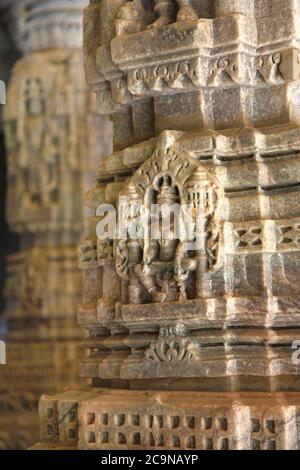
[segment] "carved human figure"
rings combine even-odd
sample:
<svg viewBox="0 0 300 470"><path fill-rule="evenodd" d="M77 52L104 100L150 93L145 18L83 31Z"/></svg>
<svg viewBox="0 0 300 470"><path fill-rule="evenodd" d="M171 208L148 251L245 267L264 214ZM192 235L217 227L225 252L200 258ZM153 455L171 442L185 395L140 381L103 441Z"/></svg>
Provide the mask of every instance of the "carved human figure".
<svg viewBox="0 0 300 470"><path fill-rule="evenodd" d="M141 297L140 294L139 289L136 285L136 277L134 273L134 267L142 261L143 243L143 228L141 223L143 206L141 198L133 185L128 188L128 197L124 202L123 206L119 208L119 213L122 214L122 220L121 224L126 228L126 232L117 242L115 246L116 270L122 281L122 299L123 303L131 302L138 303Z"/></svg>
<svg viewBox="0 0 300 470"><path fill-rule="evenodd" d="M157 28L165 26L172 23L176 20L176 12L178 6L177 21L194 21L198 20L198 16L190 0L153 0L132 0L124 4L120 9L116 22L117 34L127 33L140 31L145 28L147 24L151 23L149 28ZM153 20L153 14L155 14L159 17L154 21Z"/></svg>
<svg viewBox="0 0 300 470"><path fill-rule="evenodd" d="M18 123L22 145L18 147L17 152L20 151L20 156L15 155L20 163L22 187L21 192L26 206L41 206L46 207L58 201L61 172L68 168L76 169L78 150L75 145L76 125L76 114L72 100L73 89L65 83L65 74L58 72L52 84L51 92L46 94L44 81L39 75L26 78L23 85L23 111Z"/></svg>
<svg viewBox="0 0 300 470"><path fill-rule="evenodd" d="M179 201L179 195L178 188L172 185L171 178L166 175L159 181L156 195L151 202L157 205L158 213L157 211L158 218L157 222L158 236L154 238L152 236L146 238L144 242L143 257L142 262L135 266L135 273L141 283L155 302L176 301L178 296L178 288L176 280L174 278L174 261L177 247L179 242L178 237L174 209Z"/></svg>
<svg viewBox="0 0 300 470"><path fill-rule="evenodd" d="M159 17L150 27L161 27L169 24L174 21L174 15L176 8L176 4L178 5L179 9L177 16L177 21L194 21L198 20L198 16L194 8L191 4L191 0L155 0L155 5L154 9Z"/></svg>
<svg viewBox="0 0 300 470"><path fill-rule="evenodd" d="M122 281L122 302L135 304L156 302L154 303L181 301L203 297L206 291L205 280L207 273L214 268L218 260L219 228L216 216L217 200L217 194L212 184L208 181L206 173L202 169L198 169L182 189L182 196L179 189L168 174L157 177L145 192L143 204L134 186L130 186L127 191L129 196L128 214L127 218L131 227L140 224L139 234L135 237L130 236L120 238L116 244L116 266L117 272ZM137 202L137 207L146 207L146 219L148 223L146 227L140 220L141 214L139 210L133 210Z"/></svg>
<svg viewBox="0 0 300 470"><path fill-rule="evenodd" d="M203 292L202 284L206 273L214 267L217 261L218 254L219 228L215 220L215 216L217 200L217 196L214 189L207 179L205 174L200 170L195 172L186 189L186 200L187 216L185 216L185 238L181 240L176 250L175 265L175 278L178 284L180 291L179 300L187 300L187 294L188 280L192 272L196 272L196 277L195 281L196 285L196 297L201 297Z"/></svg>

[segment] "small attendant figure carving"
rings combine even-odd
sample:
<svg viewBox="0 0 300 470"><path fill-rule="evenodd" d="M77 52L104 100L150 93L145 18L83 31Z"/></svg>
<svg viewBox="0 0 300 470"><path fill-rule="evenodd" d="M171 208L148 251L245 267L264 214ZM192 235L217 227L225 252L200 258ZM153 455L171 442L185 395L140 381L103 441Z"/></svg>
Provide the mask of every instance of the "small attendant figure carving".
<svg viewBox="0 0 300 470"><path fill-rule="evenodd" d="M159 230L159 239L146 239L144 243L143 258L142 263L135 266L135 273L141 283L155 302L176 301L178 296L177 291L177 284L174 278L174 261L178 240L175 233L176 231L174 220L167 224L161 217L160 211ZM163 177L158 186L158 193L152 202L157 205L161 210L165 209L169 216L168 209L172 210L173 205L179 203L179 196L177 188L172 185L171 178L167 175Z"/></svg>
<svg viewBox="0 0 300 470"><path fill-rule="evenodd" d="M154 7L152 0L132 0L126 3L121 7L116 20L116 29L117 35L137 32L141 31L150 23L149 28L159 28L174 23L176 20L176 15L177 7L178 5L177 21L198 21L198 16L190 0L154 0ZM155 14L159 17L154 21L153 20L153 14Z"/></svg>
<svg viewBox="0 0 300 470"><path fill-rule="evenodd" d="M196 273L196 294L197 298L205 297L205 279L206 273L213 269L217 263L218 259L219 235L219 227L215 215L217 204L217 195L207 178L206 173L199 169L190 180L186 189L186 199L188 206L192 211L185 224L186 228L186 240L181 240L176 250L175 265L175 278L179 286L180 290L179 300L183 301L187 300L187 282L191 273Z"/></svg>
<svg viewBox="0 0 300 470"><path fill-rule="evenodd" d="M174 22L174 15L176 8L176 3L178 4L179 10L177 16L177 21L194 21L198 20L198 16L194 8L191 4L191 0L155 0L155 5L154 9L159 17L150 27L161 27L170 24Z"/></svg>
<svg viewBox="0 0 300 470"><path fill-rule="evenodd" d="M116 31L117 35L135 33L143 30L146 26L146 19L147 15L143 6L141 0L132 0L129 2L127 2L121 6L116 19Z"/></svg>

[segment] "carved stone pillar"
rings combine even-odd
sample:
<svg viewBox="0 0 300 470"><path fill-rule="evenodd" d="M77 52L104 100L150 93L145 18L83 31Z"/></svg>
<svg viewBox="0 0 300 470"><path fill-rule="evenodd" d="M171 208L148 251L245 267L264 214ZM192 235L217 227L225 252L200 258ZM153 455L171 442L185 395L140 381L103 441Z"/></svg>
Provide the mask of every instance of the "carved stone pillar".
<svg viewBox="0 0 300 470"><path fill-rule="evenodd" d="M88 82L97 95L99 112L112 114L114 123L114 153L100 164L97 171L97 185L88 193L87 204L94 209L80 252L81 265L85 273L85 302L79 309L79 322L91 335L85 344L90 354L80 365L81 376L91 379L93 387L76 394L72 392L43 398L40 405L41 446L72 446L81 449L299 449L300 384L299 379L299 362L293 348L300 337L300 290L298 281L300 266L299 63L299 12L296 1L207 1L164 2L164 13L147 1L100 0L91 2L85 13L85 58ZM146 210L151 204L189 206L193 217L182 223L187 235L165 238L159 224L159 236L147 238L142 230L137 238L118 235L113 241L99 239L100 208L103 203L119 207L125 197L132 224L140 214L131 210L134 202L140 202ZM66 416L66 406L76 411L72 426ZM169 221L170 234L175 230L174 222ZM117 228L121 226L120 211L117 220Z"/></svg>
<svg viewBox="0 0 300 470"><path fill-rule="evenodd" d="M111 151L110 140L110 125L107 118L96 115L94 94L86 87L82 57L82 18L86 0L36 1L26 1L25 11L24 57L16 63L8 90L4 116L4 123L8 156L8 177L7 218L11 229L19 235L21 251L8 257L6 290L7 366L1 366L0 407L0 448L26 448L36 442L38 434L37 405L39 397L46 391L55 392L78 383L78 362L83 353L80 343L83 337L83 330L78 327L76 320L77 304L82 301L82 276L78 268L77 245L82 234L84 214L83 195L94 179L93 171L100 156Z"/></svg>

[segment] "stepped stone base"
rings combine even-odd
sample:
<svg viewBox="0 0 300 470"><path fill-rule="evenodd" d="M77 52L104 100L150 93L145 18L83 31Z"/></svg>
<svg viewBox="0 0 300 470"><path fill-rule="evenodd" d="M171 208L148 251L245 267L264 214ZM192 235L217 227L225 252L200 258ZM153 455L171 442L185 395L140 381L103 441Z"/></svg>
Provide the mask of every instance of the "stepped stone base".
<svg viewBox="0 0 300 470"><path fill-rule="evenodd" d="M300 450L300 393L235 393L171 392L155 392L105 389L99 388L65 392L57 395L41 397L40 410L41 441L32 449L54 449L69 448L81 450L239 450Z"/></svg>

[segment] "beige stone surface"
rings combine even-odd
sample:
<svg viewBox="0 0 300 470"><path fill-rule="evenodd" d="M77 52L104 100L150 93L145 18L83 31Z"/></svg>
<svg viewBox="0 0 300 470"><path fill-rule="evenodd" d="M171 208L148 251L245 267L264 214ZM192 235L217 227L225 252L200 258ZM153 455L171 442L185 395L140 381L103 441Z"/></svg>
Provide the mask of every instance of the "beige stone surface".
<svg viewBox="0 0 300 470"><path fill-rule="evenodd" d="M84 52L88 83L97 95L97 108L100 114L111 114L114 125L114 151L98 165L96 185L87 193L86 202L91 211L79 250L79 262L84 274L84 302L79 306L78 323L90 332L85 344L89 356L80 363L80 375L92 381L91 395L71 394L44 397L40 403L41 444L86 449L232 449L298 449L299 364L294 359L294 344L299 338L299 143L299 2L229 0L222 2L186 1L137 1L103 0L91 2L85 11L84 30ZM104 203L120 209L124 196L129 201L125 212L129 226L141 225L139 204L144 208L178 205L182 210L188 203L192 208L192 218L180 222L187 235L175 237L165 236L163 223L158 216L159 237L147 237L143 226L137 237L117 235L114 239L100 239L95 231L104 220L98 209ZM60 422L60 413L68 407L77 411L70 421ZM175 232L175 221L170 219L167 226L169 235ZM117 212L117 228L121 227L123 212Z"/></svg>

